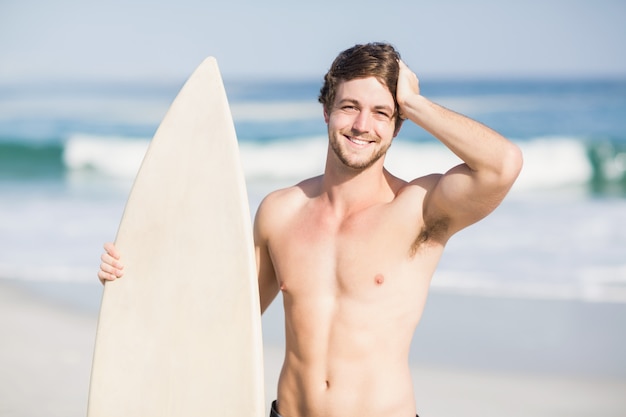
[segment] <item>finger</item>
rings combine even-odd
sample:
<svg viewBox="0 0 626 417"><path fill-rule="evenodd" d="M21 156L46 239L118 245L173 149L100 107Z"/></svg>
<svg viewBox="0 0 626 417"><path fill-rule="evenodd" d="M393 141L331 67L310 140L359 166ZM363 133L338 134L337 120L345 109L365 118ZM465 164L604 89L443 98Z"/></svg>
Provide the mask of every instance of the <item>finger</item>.
<svg viewBox="0 0 626 417"><path fill-rule="evenodd" d="M108 242L104 244L104 248L107 253L112 257L116 259L120 259L120 255L115 245L111 242Z"/></svg>
<svg viewBox="0 0 626 417"><path fill-rule="evenodd" d="M116 276L117 277L121 276L121 271L110 264L103 261L100 265L100 270L106 273L112 274Z"/></svg>
<svg viewBox="0 0 626 417"><path fill-rule="evenodd" d="M102 264L100 269L98 272L98 276L103 285L105 281L114 281L122 277L122 272L113 268L109 265L105 264Z"/></svg>
<svg viewBox="0 0 626 417"><path fill-rule="evenodd" d="M101 256L101 260L100 269L103 273L110 274L112 275L114 279L122 277L123 273L123 265L108 254L104 252Z"/></svg>
<svg viewBox="0 0 626 417"><path fill-rule="evenodd" d="M117 279L119 277L117 277L113 274L101 270L99 271L98 272L98 277L101 283L104 284L108 281L113 281Z"/></svg>
<svg viewBox="0 0 626 417"><path fill-rule="evenodd" d="M124 267L124 265L114 257L107 253L103 253L101 256L101 261L105 264L111 265L113 267L121 271Z"/></svg>

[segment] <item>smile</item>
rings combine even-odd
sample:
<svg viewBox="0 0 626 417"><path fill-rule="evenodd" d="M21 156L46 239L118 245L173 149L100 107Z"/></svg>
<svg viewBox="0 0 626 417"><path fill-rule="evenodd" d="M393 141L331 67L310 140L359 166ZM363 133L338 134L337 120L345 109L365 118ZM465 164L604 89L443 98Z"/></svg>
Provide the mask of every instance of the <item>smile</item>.
<svg viewBox="0 0 626 417"><path fill-rule="evenodd" d="M361 139L354 137L350 136L346 136L347 139L351 142L357 145L362 146L372 143L373 143L373 141Z"/></svg>

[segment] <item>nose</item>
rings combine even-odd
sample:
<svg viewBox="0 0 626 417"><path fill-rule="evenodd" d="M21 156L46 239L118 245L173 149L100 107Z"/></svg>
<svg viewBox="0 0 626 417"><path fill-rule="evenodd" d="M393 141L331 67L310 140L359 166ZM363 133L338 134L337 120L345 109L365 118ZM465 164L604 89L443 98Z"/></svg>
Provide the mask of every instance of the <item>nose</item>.
<svg viewBox="0 0 626 417"><path fill-rule="evenodd" d="M371 116L368 111L360 110L354 120L352 128L355 132L362 133L366 133L370 131L371 127Z"/></svg>

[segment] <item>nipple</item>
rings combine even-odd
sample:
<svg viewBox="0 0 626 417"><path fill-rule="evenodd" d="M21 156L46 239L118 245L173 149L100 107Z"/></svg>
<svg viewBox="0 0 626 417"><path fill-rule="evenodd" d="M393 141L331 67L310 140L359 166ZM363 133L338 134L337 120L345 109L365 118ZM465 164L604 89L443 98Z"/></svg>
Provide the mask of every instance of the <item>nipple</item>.
<svg viewBox="0 0 626 417"><path fill-rule="evenodd" d="M286 286L284 282L282 281L281 281L279 286L280 290L284 292L286 290Z"/></svg>
<svg viewBox="0 0 626 417"><path fill-rule="evenodd" d="M377 286L378 285L382 285L384 282L384 276L381 274L377 274L374 279Z"/></svg>

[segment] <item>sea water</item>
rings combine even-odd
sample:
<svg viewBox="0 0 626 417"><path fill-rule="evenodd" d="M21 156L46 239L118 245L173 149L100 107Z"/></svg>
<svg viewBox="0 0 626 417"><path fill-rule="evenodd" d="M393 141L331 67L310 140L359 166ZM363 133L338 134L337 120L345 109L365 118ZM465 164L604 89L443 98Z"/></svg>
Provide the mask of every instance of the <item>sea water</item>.
<svg viewBox="0 0 626 417"><path fill-rule="evenodd" d="M626 303L626 80L421 80L423 94L432 100L489 125L518 144L524 152L524 170L507 199L490 217L452 237L433 281L432 292L549 299L567 299ZM53 84L39 83L0 86L0 278L29 282L76 283L95 282L102 242L113 240L133 180L152 135L183 82L166 84L78 83ZM322 173L327 144L326 129L317 97L320 81L225 81L240 146L252 214L267 191ZM387 168L405 180L433 172L444 172L460 160L423 130L407 121L388 153Z"/></svg>

